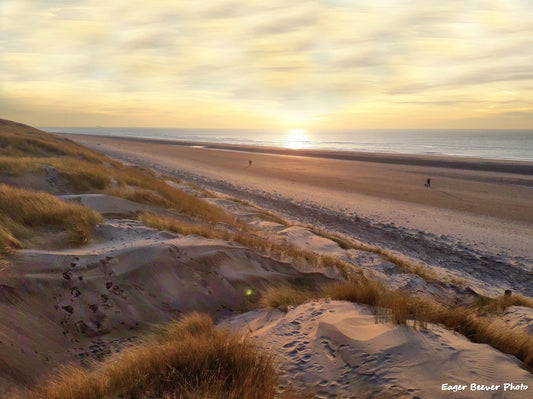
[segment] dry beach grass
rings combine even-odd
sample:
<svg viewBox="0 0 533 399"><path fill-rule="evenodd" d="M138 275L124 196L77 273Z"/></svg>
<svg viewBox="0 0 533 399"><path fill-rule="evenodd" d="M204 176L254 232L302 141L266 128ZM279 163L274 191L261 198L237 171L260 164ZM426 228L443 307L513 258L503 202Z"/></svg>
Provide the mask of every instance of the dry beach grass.
<svg viewBox="0 0 533 399"><path fill-rule="evenodd" d="M248 340L237 335L216 329L208 316L194 313L165 326L159 335L151 337L149 341L132 349L126 350L101 364L94 364L91 370L87 371L77 367L67 367L48 383L15 398L40 399L64 399L133 398L239 398L262 399L274 398L277 388L278 376L272 356L258 349Z"/></svg>
<svg viewBox="0 0 533 399"><path fill-rule="evenodd" d="M32 236L34 230L43 227L54 228L67 231L69 241L73 244L82 244L88 241L96 224L103 220L100 215L91 209L78 204L67 203L48 193L11 187L6 185L0 185L0 220L2 224L0 231L0 253L9 253L13 250L21 247L21 241Z"/></svg>
<svg viewBox="0 0 533 399"><path fill-rule="evenodd" d="M299 289L286 286L271 287L263 296L260 302L262 306L269 308L279 308L286 311L288 306L294 306L320 298L328 298L334 300L343 300L372 306L377 313L382 309L388 309L386 321L398 324L405 324L409 321L414 322L414 326L423 328L429 323L440 324L447 328L458 332L475 342L488 344L505 353L511 354L522 360L527 367L533 370L533 337L526 332L510 331L506 325L497 319L483 316L480 308L458 307L452 308L429 298L422 298L408 293L388 289L382 284L376 281L362 280L352 280L325 286L318 291L311 291L303 292ZM531 298L517 297L516 300L496 299L492 301L503 306L510 306L514 304L531 304Z"/></svg>
<svg viewBox="0 0 533 399"><path fill-rule="evenodd" d="M245 246L282 259L287 258L294 260L301 259L316 268L331 267L339 271L345 276L359 272L357 267L335 257L304 250L298 248L287 243L259 236L259 232L242 227L242 230L236 231L218 228L209 225L195 224L172 218L148 212L143 212L139 217L142 222L151 227L176 233L187 235L195 234L206 238L217 239L228 241L235 241Z"/></svg>

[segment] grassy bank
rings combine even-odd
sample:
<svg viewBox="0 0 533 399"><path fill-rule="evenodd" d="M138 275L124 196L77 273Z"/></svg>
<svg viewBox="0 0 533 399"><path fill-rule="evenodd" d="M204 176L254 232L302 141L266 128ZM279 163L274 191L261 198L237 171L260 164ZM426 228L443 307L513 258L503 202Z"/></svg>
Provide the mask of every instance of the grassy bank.
<svg viewBox="0 0 533 399"><path fill-rule="evenodd" d="M169 217L162 216L154 213L145 212L139 215L139 219L148 226L158 229L186 235L196 234L206 238L237 242L249 248L260 251L270 256L274 256L282 260L289 259L293 261L301 260L307 264L319 268L330 267L339 271L344 278L360 273L360 269L356 266L332 256L318 254L314 252L300 249L285 242L278 242L258 236L254 231L246 230L231 230L216 228L206 225L189 223L184 221Z"/></svg>
<svg viewBox="0 0 533 399"><path fill-rule="evenodd" d="M96 213L79 205L64 203L51 194L92 193L105 193L143 203L155 205L174 210L210 224L221 222L237 227L241 227L237 220L219 208L196 196L170 186L149 169L126 166L103 155L79 145L68 139L44 132L26 125L0 119L0 254L9 254L23 246L38 232L42 234L60 231L67 232L70 244L85 243L90 239L92 228L102 220Z"/></svg>
<svg viewBox="0 0 533 399"><path fill-rule="evenodd" d="M340 282L322 287L320 290L303 292L299 289L286 286L272 287L266 291L260 301L262 307L287 310L288 306L295 306L311 300L322 298L329 298L335 300L343 300L372 306L375 310L382 309L387 309L387 321L399 324L405 324L411 319L416 327L426 328L427 323L441 324L446 328L460 333L472 341L478 343L485 343L505 353L512 354L522 361L528 368L533 369L533 338L525 331L512 331L505 324L495 317L487 317L485 311L478 306L468 307L449 307L429 298L423 298L407 293L388 289L382 284L375 281L360 280ZM516 300L496 298L492 301L501 304L506 302L508 306L529 302L530 298L517 296Z"/></svg>
<svg viewBox="0 0 533 399"><path fill-rule="evenodd" d="M0 253L9 253L16 249L21 247L21 241L32 236L38 228L46 228L67 232L69 241L73 244L80 244L88 241L96 224L102 221L101 216L91 209L78 204L64 202L52 195L42 192L11 187L0 183Z"/></svg>
<svg viewBox="0 0 533 399"><path fill-rule="evenodd" d="M258 348L247 339L232 333L215 328L210 318L204 315L193 313L167 325L160 333L139 346L127 349L116 356L94 365L88 370L77 367L64 368L56 377L26 393L13 395L11 399L89 399L112 398L192 398L229 399L234 398L271 399L275 397L293 399L305 397L291 392L281 396L275 396L278 390L279 376L272 356Z"/></svg>

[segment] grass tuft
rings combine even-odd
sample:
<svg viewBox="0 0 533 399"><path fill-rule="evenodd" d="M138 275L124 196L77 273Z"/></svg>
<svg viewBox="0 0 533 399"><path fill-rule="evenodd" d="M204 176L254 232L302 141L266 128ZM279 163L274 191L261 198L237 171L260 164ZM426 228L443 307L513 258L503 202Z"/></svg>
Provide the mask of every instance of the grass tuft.
<svg viewBox="0 0 533 399"><path fill-rule="evenodd" d="M185 317L173 321L164 326L163 331L163 338L175 341L179 341L187 338L191 336L211 335L215 333L215 327L211 318L199 312L192 312Z"/></svg>
<svg viewBox="0 0 533 399"><path fill-rule="evenodd" d="M80 244L88 241L96 224L102 221L101 215L92 210L79 204L63 202L56 197L43 192L16 188L0 184L0 221L2 221L2 228L0 232L0 250L4 253L10 253L9 248L15 248L20 247L19 239L29 236L32 230L42 227L50 227L68 231L70 241L74 244Z"/></svg>
<svg viewBox="0 0 533 399"><path fill-rule="evenodd" d="M135 197L141 202L170 208L205 221L209 223L215 223L219 222L226 223L235 227L242 227L235 218L226 213L224 210L194 195L178 189L171 186L159 178L148 175L137 169L123 167L121 170L116 172L114 176L117 181L122 187L127 186L133 186L134 190L140 192L137 194L133 193L129 190L124 189L115 191L116 195L136 201Z"/></svg>
<svg viewBox="0 0 533 399"><path fill-rule="evenodd" d="M114 163L105 156L88 149L68 139L52 134L44 132L29 126L6 120L0 120L0 155L15 157L22 157L43 158L61 156L67 156L95 163L106 162Z"/></svg>
<svg viewBox="0 0 533 399"><path fill-rule="evenodd" d="M8 254L12 253L17 249L21 249L22 245L19 240L14 237L9 230L0 225L0 254Z"/></svg>
<svg viewBox="0 0 533 399"><path fill-rule="evenodd" d="M512 306L521 306L526 307L533 308L533 298L524 296L517 294L505 296L505 295L494 298L484 297L486 296L480 296L478 299L477 305L482 312L493 313L500 313L504 312L507 307Z"/></svg>
<svg viewBox="0 0 533 399"><path fill-rule="evenodd" d="M131 188L121 187L114 187L105 190L105 194L126 199L132 201L139 203L159 206L167 208L172 208L172 203L164 198L156 192L152 190L130 187Z"/></svg>
<svg viewBox="0 0 533 399"><path fill-rule="evenodd" d="M148 212L144 212L139 215L139 219L146 225L157 229L169 231L180 234L189 235L193 234L213 239L218 239L237 242L245 246L282 259L288 257L294 260L303 260L308 264L318 268L330 267L339 271L343 277L347 277L359 271L357 267L347 262L341 260L332 256L318 254L313 252L300 249L285 242L275 242L258 236L250 232L242 231L232 231L224 230L211 226L199 224L194 224Z"/></svg>
<svg viewBox="0 0 533 399"><path fill-rule="evenodd" d="M317 297L317 293L311 291L299 289L285 285L269 287L262 295L260 301L260 306L264 308L279 309L287 313L289 306L297 306L314 299Z"/></svg>
<svg viewBox="0 0 533 399"><path fill-rule="evenodd" d="M36 173L42 175L47 174L51 167L57 171L57 175L70 184L75 192L86 192L92 190L101 190L109 186L111 182L110 176L113 173L111 169L101 164L97 164L83 160L69 157L36 158L26 157L16 158L12 157L0 156L0 173L7 175L18 176L27 173Z"/></svg>
<svg viewBox="0 0 533 399"><path fill-rule="evenodd" d="M446 328L460 333L474 342L488 344L502 352L513 355L524 362L527 367L533 368L533 337L526 332L510 330L508 326L501 321L486 317L475 308L450 308L429 298L422 298L403 292L387 289L381 282L363 280L344 281L325 286L315 292L307 293L305 299L299 289L288 287L273 287L267 291L268 295L261 299L260 303L265 307L286 309L288 305L293 305L293 298L298 298L298 304L318 298L329 298L335 300L343 300L368 305L373 307L378 316L383 309L388 309L386 321L398 324L406 324L409 320L413 321L415 327L425 328L428 323L441 324ZM530 303L528 298L517 296L517 300L508 303L519 304ZM500 302L497 298L493 303Z"/></svg>
<svg viewBox="0 0 533 399"><path fill-rule="evenodd" d="M88 371L75 367L64 368L61 372L46 383L29 391L24 395L16 396L12 399L92 399L107 397L138 398L206 398L221 399L234 398L271 399L275 397L278 388L279 378L272 356L261 350L247 339L226 331L216 329L208 316L195 313L170 324L165 330L165 334L157 339L126 350L102 363L96 364Z"/></svg>

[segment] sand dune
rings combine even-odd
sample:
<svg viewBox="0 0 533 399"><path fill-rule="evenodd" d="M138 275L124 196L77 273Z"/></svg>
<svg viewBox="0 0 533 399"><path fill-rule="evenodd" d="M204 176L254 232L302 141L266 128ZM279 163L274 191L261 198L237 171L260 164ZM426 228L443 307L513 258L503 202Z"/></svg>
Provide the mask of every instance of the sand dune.
<svg viewBox="0 0 533 399"><path fill-rule="evenodd" d="M0 333L0 387L5 390L11 386L28 384L61 364L71 361L100 358L135 342L154 325L166 322L188 311L203 311L218 317L250 309L264 287L277 282L290 282L310 286L331 280L318 272L302 273L287 263L277 261L234 243L194 236L180 236L151 229L136 221L124 219L108 219L105 224L98 226L93 244L81 248L57 251L41 250L23 250L11 260L11 267L1 272L0 307L2 314L2 327ZM123 200L116 199L105 205L98 196L97 207L109 209Z"/></svg>
<svg viewBox="0 0 533 399"><path fill-rule="evenodd" d="M153 206L138 203L125 199L102 194L85 194L79 195L74 194L70 195L61 195L58 197L66 201L77 202L94 209L95 210L103 215L111 214L112 215L122 214L123 215L134 214L138 212L151 211L158 208Z"/></svg>
<svg viewBox="0 0 533 399"><path fill-rule="evenodd" d="M432 324L428 330L420 331L408 327L376 322L376 318L368 307L346 302L329 301L319 301L305 304L291 309L285 314L278 310L249 312L224 321L221 325L246 333L277 354L281 369L287 374L286 383L290 382L298 386L309 387L316 392L318 398L354 398L360 395L412 398L449 398L528 397L533 386L533 376L521 368L515 358L501 353L486 345L474 344L462 336ZM471 384L500 385L499 391L489 392L471 390ZM527 391L504 391L504 383L523 384L529 387ZM441 389L443 384L467 386L463 391L456 393Z"/></svg>

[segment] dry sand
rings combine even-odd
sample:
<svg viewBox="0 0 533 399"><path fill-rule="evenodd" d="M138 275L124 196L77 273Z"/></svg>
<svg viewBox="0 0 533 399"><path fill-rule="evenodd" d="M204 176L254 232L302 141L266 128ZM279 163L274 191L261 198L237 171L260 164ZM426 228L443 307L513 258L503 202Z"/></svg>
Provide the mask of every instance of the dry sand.
<svg viewBox="0 0 533 399"><path fill-rule="evenodd" d="M338 301L316 301L290 309L287 315L278 310L249 312L221 324L226 327L240 331L256 339L260 344L278 354L280 369L291 378L284 381L315 392L317 398L397 397L404 398L530 398L533 387L533 375L518 367L517 359L485 345L471 343L465 337L431 324L426 330L420 331L406 326L387 323L376 323L376 318L370 308L353 303ZM442 389L443 384L464 386L463 390L456 393ZM472 390L471 384L500 387L493 391ZM527 390L511 391L507 382L521 387L528 386Z"/></svg>
<svg viewBox="0 0 533 399"><path fill-rule="evenodd" d="M223 148L198 148L191 145L175 145L167 141L70 135L71 139L108 154L133 163L139 163L215 190L253 201L293 219L334 230L366 243L379 245L434 267L446 269L471 282L478 293L497 295L509 289L533 296L533 164L527 162L491 161L462 158L302 151L298 152L252 147L218 146ZM431 178L431 189L423 186L427 178ZM274 150L299 155L272 154ZM249 158L254 162L248 167Z"/></svg>
<svg viewBox="0 0 533 399"><path fill-rule="evenodd" d="M59 250L23 250L9 259L10 265L0 270L0 398L12 387L30 384L67 362L83 363L88 359L99 359L136 342L154 326L174 319L185 313L196 311L209 313L216 318L249 310L257 300L259 292L267 286L287 281L308 286L333 281L317 271L301 272L288 263L278 261L235 243L208 239L194 235L182 236L148 228L138 221L123 219L107 219L105 223L98 226L92 243L79 248ZM80 200L100 211L115 213L118 204L124 205L124 211L135 207L128 201L106 196L79 195Z"/></svg>

